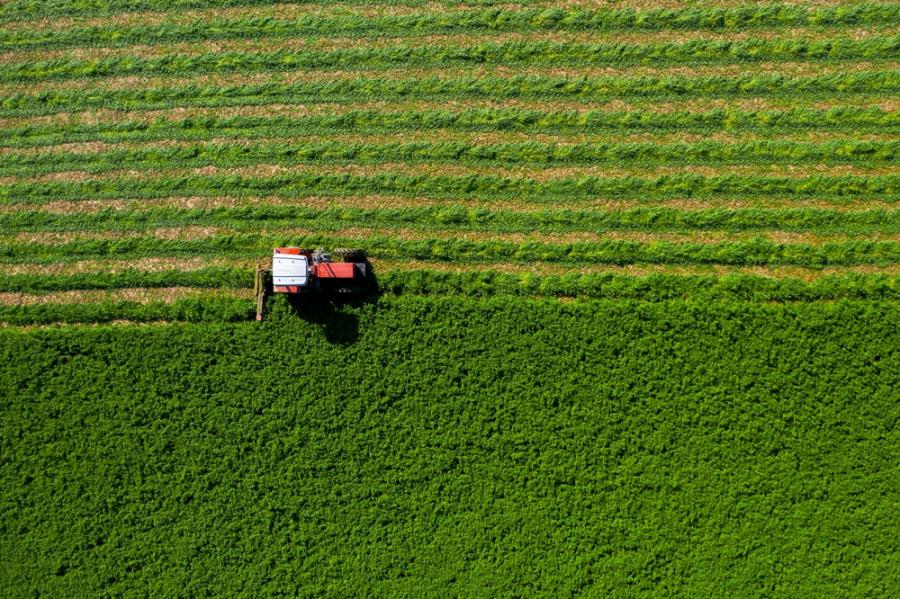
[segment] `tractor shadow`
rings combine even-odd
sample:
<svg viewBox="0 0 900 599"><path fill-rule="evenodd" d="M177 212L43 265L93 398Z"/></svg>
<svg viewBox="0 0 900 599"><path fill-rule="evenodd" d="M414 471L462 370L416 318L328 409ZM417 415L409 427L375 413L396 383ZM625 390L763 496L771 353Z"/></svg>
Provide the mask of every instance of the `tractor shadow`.
<svg viewBox="0 0 900 599"><path fill-rule="evenodd" d="M327 296L305 295L281 295L277 299L270 297L270 301L275 300L280 304L268 316L274 319L286 318L298 318L321 329L327 341L334 345L347 346L357 342L360 335L360 321L357 308L376 304L381 293L374 270L367 260L367 277L359 294L349 295L331 295Z"/></svg>

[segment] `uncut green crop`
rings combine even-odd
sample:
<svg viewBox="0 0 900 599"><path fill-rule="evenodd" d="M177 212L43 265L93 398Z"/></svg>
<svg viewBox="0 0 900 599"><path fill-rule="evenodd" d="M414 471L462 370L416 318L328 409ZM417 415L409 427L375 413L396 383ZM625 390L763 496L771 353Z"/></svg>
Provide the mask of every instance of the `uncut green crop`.
<svg viewBox="0 0 900 599"><path fill-rule="evenodd" d="M764 597L771 586L790 596L888 596L900 583L894 564L897 526L895 471L900 438L891 416L896 410L896 302L846 302L789 304L603 301L573 302L404 296L342 309L309 307L296 313L275 301L269 322L19 331L0 330L0 437L4 458L0 479L9 508L0 512L0 526L17 534L2 536L5 589L14 596L85 594L172 596L312 595L613 596L625 589L636 595L704 595L714 588L729 596Z"/></svg>

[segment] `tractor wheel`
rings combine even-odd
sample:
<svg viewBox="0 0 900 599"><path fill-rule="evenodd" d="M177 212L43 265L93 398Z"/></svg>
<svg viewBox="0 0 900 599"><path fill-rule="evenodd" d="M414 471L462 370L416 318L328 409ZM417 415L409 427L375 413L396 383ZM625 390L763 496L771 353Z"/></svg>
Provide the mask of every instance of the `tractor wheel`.
<svg viewBox="0 0 900 599"><path fill-rule="evenodd" d="M364 253L362 249L342 248L338 248L334 250L333 254L339 261L347 263L358 262L364 260Z"/></svg>

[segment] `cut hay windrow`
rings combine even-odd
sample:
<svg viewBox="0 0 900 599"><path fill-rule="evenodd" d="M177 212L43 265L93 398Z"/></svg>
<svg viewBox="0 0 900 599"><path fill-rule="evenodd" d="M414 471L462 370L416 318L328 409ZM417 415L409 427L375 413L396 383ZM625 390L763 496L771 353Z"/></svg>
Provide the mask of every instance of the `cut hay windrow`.
<svg viewBox="0 0 900 599"><path fill-rule="evenodd" d="M170 303L184 298L235 298L250 299L251 295L246 289L225 287L213 291L193 286L188 287L168 286L154 286L150 287L126 287L60 290L55 290L51 293L29 293L18 291L0 292L0 306L26 306L56 304L77 304L107 302L133 302L139 304L158 302Z"/></svg>
<svg viewBox="0 0 900 599"><path fill-rule="evenodd" d="M438 110L391 112L355 110L339 113L298 116L210 116L169 120L81 123L62 125L30 125L0 130L0 147L34 147L78 142L99 141L110 143L173 140L205 140L220 137L234 137L242 140L307 135L333 137L335 132L367 134L434 132L520 132L528 134L549 133L571 136L594 133L600 134L690 132L708 134L719 131L767 134L805 132L812 130L861 134L868 131L887 134L900 133L900 112L860 107L837 107L823 110L800 108L781 110L748 111L737 109L719 109L701 112L687 111L666 112L589 110L560 112L511 108L476 108L458 111Z"/></svg>
<svg viewBox="0 0 900 599"><path fill-rule="evenodd" d="M719 300L786 301L817 301L843 299L900 300L900 276L848 271L838 275L827 274L808 280L791 276L770 276L729 268L713 274L691 273L689 268L665 266L654 270L643 267L621 271L590 272L598 267L554 272L553 265L540 265L534 271L509 269L504 265L497 271L492 264L475 270L445 270L437 263L425 265L419 263L416 268L386 269L375 267L380 292L393 294L452 295L483 296L494 295L572 296L577 297L656 300L684 298ZM245 290L253 284L253 269L201 269L188 273L169 271L154 273L124 271L113 275L103 274L42 277L31 275L0 278L0 305L35 305L53 303L63 304L117 301L173 301L187 297L247 297ZM203 291L208 288L221 290L215 293Z"/></svg>
<svg viewBox="0 0 900 599"><path fill-rule="evenodd" d="M239 106L284 103L350 102L375 99L433 99L438 100L471 98L514 99L575 99L592 102L622 98L676 99L681 98L798 96L805 97L830 97L854 94L895 94L900 92L900 71L873 71L834 74L824 76L788 77L778 74L726 77L602 77L577 79L527 76L441 79L435 78L394 80L364 77L343 80L288 84L242 85L222 87L207 87L192 85L131 90L77 90L14 95L0 100L0 117L34 115L102 108L119 110L164 109L180 106Z"/></svg>
<svg viewBox="0 0 900 599"><path fill-rule="evenodd" d="M552 66L532 65L519 67L491 64L469 66L425 67L405 66L372 72L384 81L473 78L477 79L522 77L539 78L549 77L576 80L602 78L738 77L779 76L784 78L821 77L858 73L891 72L900 70L900 60L853 61L794 61L688 65L642 65ZM197 87L216 88L235 86L282 86L351 81L366 75L370 71L293 69L288 71L262 72L203 73L194 75L132 75L124 77L52 79L35 82L28 81L0 83L0 98L23 95L36 96L47 93L69 93L77 91L98 93L165 88ZM448 102L468 99L448 98Z"/></svg>
<svg viewBox="0 0 900 599"><path fill-rule="evenodd" d="M709 176L683 174L654 177L597 177L559 178L540 181L526 178L507 178L487 175L445 176L410 175L387 172L369 176L349 174L298 173L266 177L251 177L222 175L163 177L142 180L127 176L110 179L10 184L0 185L0 204L39 204L65 200L130 199L185 196L274 195L282 197L323 196L351 196L380 194L447 199L517 200L526 199L539 203L552 204L557 201L595 200L599 198L624 199L704 198L711 197L761 197L833 199L838 201L850 198L896 201L900 198L900 175L776 177L731 175Z"/></svg>
<svg viewBox="0 0 900 599"><path fill-rule="evenodd" d="M175 107L168 109L128 110L101 109L67 112L35 116L0 117L0 128L15 136L25 129L32 129L40 136L52 133L52 128L86 127L88 131L106 131L107 126L113 136L117 127L124 126L133 129L163 127L175 123L190 130L207 122L223 122L238 118L251 119L246 123L265 123L260 118L285 119L302 127L310 126L307 117L329 118L344 114L373 114L392 123L393 115L441 112L451 114L471 113L496 114L574 114L610 113L648 117L653 121L658 115L682 113L688 115L721 111L730 114L748 113L758 115L767 113L780 114L795 111L812 111L817 112L870 110L889 114L900 112L900 101L889 97L854 94L830 98L779 97L717 98L695 98L659 101L640 98L616 99L594 102L576 100L482 99L446 99L438 110L428 100L379 100L343 103L279 104L221 107ZM775 133L783 133L779 123L781 116L772 119ZM823 130L829 131L834 125L826 117ZM889 118L886 125L894 128L893 118ZM764 124L760 123L760 132L765 132ZM865 132L867 125L859 123Z"/></svg>
<svg viewBox="0 0 900 599"><path fill-rule="evenodd" d="M69 200L52 201L36 206L41 212L60 215L89 214L112 210L143 210L156 208L193 209L248 208L258 206L300 207L307 209L329 209L340 208L363 209L393 209L450 206L465 209L484 209L526 212L540 207L542 203L522 198L499 200L482 200L474 198L433 199L428 197L363 194L356 196L320 196L310 195L298 197L258 196L192 196L125 199ZM897 203L880 199L863 200L856 198L840 201L811 198L747 197L734 196L730 197L700 198L622 199L597 198L592 200L556 201L551 206L558 210L593 210L612 211L654 207L687 211L713 209L762 209L773 210L796 209L824 209L837 212L848 212L872 210L894 210ZM0 204L0 214L14 214L28 208L20 204Z"/></svg>
<svg viewBox="0 0 900 599"><path fill-rule="evenodd" d="M250 233L265 228L284 228L299 224L317 231L339 231L344 227L381 228L400 227L425 230L508 233L546 233L632 231L662 232L669 231L759 231L812 232L845 235L900 234L900 210L837 211L818 209L725 209L683 210L668 208L638 208L614 211L549 209L537 212L464 208L450 205L400 208L308 208L300 206L257 206L205 209L152 208L143 210L104 210L92 213L58 214L42 211L25 211L0 214L0 229L7 234L25 231L146 231L166 227L212 227Z"/></svg>
<svg viewBox="0 0 900 599"><path fill-rule="evenodd" d="M186 257L208 256L238 258L253 258L269 254L272 247L355 247L365 238L367 255L381 259L405 259L481 263L504 261L517 263L546 262L565 264L624 264L647 263L670 264L785 265L808 267L867 265L891 265L900 261L900 241L856 240L826 241L820 244L779 242L759 236L740 242L652 241L617 240L571 241L563 243L533 240L527 241L461 239L457 237L437 238L424 236L414 239L376 234L371 230L361 230L351 237L344 229L340 234L314 233L234 233L182 238L175 236L120 236L104 239L49 240L45 235L40 241L4 242L0 247L0 262L11 263L69 262L95 258Z"/></svg>
<svg viewBox="0 0 900 599"><path fill-rule="evenodd" d="M0 323L17 326L71 323L111 323L126 321L131 323L146 322L158 323L179 321L216 323L246 321L253 317L252 301L244 291L216 290L212 293L203 293L196 289L190 288L182 292L170 290L168 299L158 290L147 290L131 293L136 299L118 299L115 292L106 297L110 292L72 293L68 303L58 303L56 294L47 298L46 303L10 304L0 303Z"/></svg>
<svg viewBox="0 0 900 599"><path fill-rule="evenodd" d="M635 11L630 9L483 9L369 16L354 14L310 14L291 19L266 17L228 18L215 17L185 23L121 26L110 24L85 27L77 25L57 30L26 28L0 30L0 49L65 48L84 46L121 46L207 40L245 39L248 33L274 40L302 37L351 35L355 37L418 36L464 32L468 34L525 31L548 31L616 33L632 31L691 30L711 32L793 28L810 26L835 28L844 27L900 25L900 9L895 3L862 3L844 7L770 6L718 7Z"/></svg>
<svg viewBox="0 0 900 599"><path fill-rule="evenodd" d="M149 289L154 288L236 289L253 287L253 268L231 267L207 267L190 270L166 270L150 271L132 268L125 269L114 272L92 272L68 274L24 274L12 275L0 274L0 291L12 295L17 293L46 294L53 292L81 290L113 290L133 288ZM53 296L45 296L51 300Z"/></svg>
<svg viewBox="0 0 900 599"><path fill-rule="evenodd" d="M283 52L312 51L323 53L353 48L358 51L394 47L419 48L432 46L441 48L482 46L487 43L495 44L536 43L596 44L612 42L631 45L693 42L698 41L715 42L776 41L805 40L809 42L832 39L838 36L842 39L861 40L892 37L896 32L896 26L875 26L871 27L851 27L838 29L811 27L780 29L729 31L677 30L661 30L611 33L593 32L526 31L479 33L449 33L400 37L348 37L320 36L289 38L249 37L221 40L178 41L147 45L117 46L86 46L49 49L44 48L4 51L0 47L0 64L58 61L95 61L138 56L145 59L177 55L184 57L216 53L269 53L276 47Z"/></svg>
<svg viewBox="0 0 900 599"><path fill-rule="evenodd" d="M118 169L97 174L76 170L45 173L23 172L18 175L0 177L0 189L6 185L61 183L65 182L112 181L128 177L134 181L147 183L152 180L202 176L206 177L227 176L250 178L288 176L303 177L309 175L367 177L386 175L405 177L497 177L513 180L527 179L540 184L550 181L581 178L617 179L640 178L647 174L648 167L640 164L617 165L587 164L538 166L518 164L457 164L450 162L425 162L411 163L399 162L320 164L298 163L286 164L254 163L239 166L219 167L212 165L192 167L161 168L152 170ZM680 177L688 174L705 177L724 177L806 179L816 176L829 177L881 178L897 175L897 168L888 164L829 164L809 163L798 165L787 163L764 163L760 164L676 165L652 165L652 175L656 177Z"/></svg>
<svg viewBox="0 0 900 599"><path fill-rule="evenodd" d="M426 68L464 65L549 66L716 64L775 61L822 60L872 60L896 58L900 49L900 36L857 39L851 38L724 41L695 40L682 43L659 43L637 44L611 43L535 42L484 43L474 46L395 46L383 48L347 48L328 51L306 50L290 51L280 50L268 53L216 52L193 56L178 54L154 57L124 56L93 60L63 59L0 65L0 82L19 82L69 78L141 75L180 75L200 73L255 72L275 72L301 69L320 70L326 69L365 70L386 69L413 64Z"/></svg>
<svg viewBox="0 0 900 599"><path fill-rule="evenodd" d="M734 144L710 141L669 144L644 142L623 144L603 142L571 144L552 144L533 142L486 144L459 142L434 143L426 142L402 143L348 143L328 141L297 143L267 143L258 145L213 143L157 148L141 148L82 153L61 151L37 155L4 154L0 170L0 176L29 176L75 170L92 174L126 169L151 170L214 166L221 169L262 164L285 165L308 164L404 164L509 165L521 164L534 166L573 165L655 166L732 164L739 165L790 163L881 165L894 163L900 151L900 141L836 141L817 143L767 140Z"/></svg>

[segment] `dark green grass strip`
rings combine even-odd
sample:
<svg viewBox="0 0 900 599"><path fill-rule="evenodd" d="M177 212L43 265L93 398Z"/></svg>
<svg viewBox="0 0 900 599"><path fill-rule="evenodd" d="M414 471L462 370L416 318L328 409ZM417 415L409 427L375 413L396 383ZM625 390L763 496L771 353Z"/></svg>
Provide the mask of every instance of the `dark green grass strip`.
<svg viewBox="0 0 900 599"><path fill-rule="evenodd" d="M747 303L594 301L568 303L511 298L428 298L406 296L339 310L276 314L266 323L0 331L0 383L3 456L4 522L10 596L60 596L75 587L90 596L377 596L706 596L714 588L742 598L778 588L785 596L886 596L900 585L896 570L897 490L897 329L900 307L896 302L847 302L764 305Z"/></svg>
<svg viewBox="0 0 900 599"><path fill-rule="evenodd" d="M578 210L545 210L538 212L478 209L449 206L365 209L339 207L320 209L297 206L247 206L249 207L202 209L158 208L144 210L106 210L90 213L61 214L36 211L26 211L0 214L0 230L8 233L24 231L146 231L163 227L214 226L242 232L299 226L325 231L338 231L344 227L400 227L425 230L454 230L505 233L590 231L599 233L607 230L632 231L694 231L698 230L737 231L770 230L852 233L900 233L900 210L871 210L847 212L813 208L772 210L760 209L710 209L685 211L673 208L642 208L618 211Z"/></svg>
<svg viewBox="0 0 900 599"><path fill-rule="evenodd" d="M647 111L546 111L511 108L468 109L457 111L435 110L392 112L353 110L337 114L306 115L298 117L278 116L242 116L228 117L202 116L173 120L84 123L45 125L36 124L0 130L0 145L7 147L33 147L75 142L100 141L111 143L168 140L202 141L214 138L233 137L244 139L287 137L309 135L330 135L337 131L344 133L374 134L406 131L439 130L454 132L500 131L579 134L629 132L716 132L723 131L760 132L770 134L808 131L900 133L900 112L849 106L822 110L803 108L780 110L747 111L732 109L697 112L677 111L666 113Z"/></svg>
<svg viewBox="0 0 900 599"><path fill-rule="evenodd" d="M197 106L211 107L328 102L343 103L377 100L406 99L434 100L465 99L559 99L597 101L619 98L652 98L657 99L739 97L784 97L825 98L846 97L853 94L874 94L885 96L900 92L900 72L888 70L799 77L789 77L779 74L746 75L735 77L712 76L702 77L669 76L568 78L539 76L394 79L363 77L351 79L286 84L274 83L220 87L191 85L178 85L130 90L58 90L10 96L0 100L0 117L35 115L93 109L142 110Z"/></svg>
<svg viewBox="0 0 900 599"><path fill-rule="evenodd" d="M273 195L284 197L300 197L312 195L341 196L377 194L426 197L436 199L505 199L544 203L602 198L651 199L699 197L787 197L844 200L851 198L896 201L900 192L898 175L866 176L815 176L800 178L742 175L706 176L683 174L646 178L631 177L609 178L591 176L553 179L544 181L483 175L433 176L386 173L368 176L302 173L261 178L230 175L167 177L139 180L127 177L69 182L20 183L0 185L0 204L40 204L60 200L109 199L129 199L195 196L246 196Z"/></svg>
<svg viewBox="0 0 900 599"><path fill-rule="evenodd" d="M274 40L300 37L357 36L371 37L432 35L436 34L550 31L593 32L684 30L733 31L761 28L879 26L900 25L900 9L896 3L862 3L854 6L831 7L775 6L753 6L728 8L635 10L629 9L476 9L438 13L363 16L355 15L302 15L294 19L282 19L269 17L228 19L216 18L180 23L125 27L109 25L43 31L32 29L0 30L0 49L59 48L102 45L108 47L210 40L243 39L250 35Z"/></svg>
<svg viewBox="0 0 900 599"><path fill-rule="evenodd" d="M837 141L815 142L762 140L743 143L701 142L665 144L645 142L624 144L603 142L568 144L525 142L482 144L466 142L354 143L323 141L285 143L243 144L195 144L178 147L121 149L83 153L63 151L36 155L6 154L0 167L0 176L27 176L72 170L96 174L121 169L150 170L215 166L221 168L252 166L256 164L347 164L424 163L433 164L554 166L559 165L613 165L617 166L751 164L844 164L879 165L895 163L900 149L900 141Z"/></svg>
<svg viewBox="0 0 900 599"><path fill-rule="evenodd" d="M659 301L673 299L777 301L812 301L845 299L900 300L900 277L893 275L850 273L822 277L809 282L791 277L770 277L735 273L724 275L687 275L662 273L638 276L617 273L553 275L511 274L485 270L473 270L466 272L444 272L424 269L375 272L378 292L393 294L488 296L494 295L541 296L560 296ZM250 288L253 283L253 270L248 268L215 267L189 271L171 270L152 272L130 270L114 273L84 273L68 275L22 275L0 276L0 292L45 293L75 290L110 290L132 288L194 287L201 288Z"/></svg>
<svg viewBox="0 0 900 599"><path fill-rule="evenodd" d="M288 246L311 247L352 247L364 242L366 252L375 259L408 259L478 263L495 262L531 263L536 261L567 264L614 264L621 265L641 263L670 264L785 265L811 267L895 264L900 261L900 242L856 240L824 243L820 245L776 243L762 238L741 242L700 243L612 241L561 243L492 241L475 242L457 239L434 239L406 240L374 235L363 240L324 233L304 235L244 233L235 233L185 240L134 236L118 239L85 239L53 244L14 242L0 246L0 261L11 263L65 262L89 258L112 257L118 258L211 256L251 258L269 255L273 247Z"/></svg>
<svg viewBox="0 0 900 599"><path fill-rule="evenodd" d="M394 46L383 48L350 48L325 51L316 50L278 51L267 53L239 52L215 52L198 55L174 54L149 58L137 56L110 57L95 60L61 59L15 63L0 66L0 82L17 82L94 77L152 76L157 75L184 76L201 73L250 73L329 69L369 71L415 65L419 68L431 68L476 65L529 66L618 66L641 65L666 66L791 61L877 60L895 58L900 52L900 35L857 40L848 38L724 41L694 40L681 43L670 42L641 44L609 43L592 44L571 42L525 41L480 44L473 46Z"/></svg>

